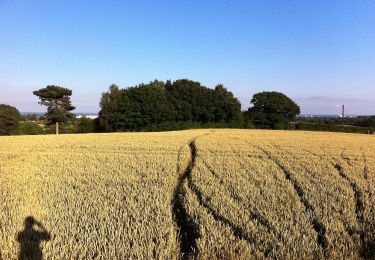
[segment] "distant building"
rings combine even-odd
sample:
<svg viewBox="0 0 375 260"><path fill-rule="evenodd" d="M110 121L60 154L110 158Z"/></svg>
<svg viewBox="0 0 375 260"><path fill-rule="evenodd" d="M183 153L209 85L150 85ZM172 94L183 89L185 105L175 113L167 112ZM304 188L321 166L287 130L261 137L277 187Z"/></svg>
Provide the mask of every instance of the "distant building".
<svg viewBox="0 0 375 260"><path fill-rule="evenodd" d="M79 114L81 115L76 115L77 120L78 119L82 118L95 119L99 117L96 115L83 115Z"/></svg>

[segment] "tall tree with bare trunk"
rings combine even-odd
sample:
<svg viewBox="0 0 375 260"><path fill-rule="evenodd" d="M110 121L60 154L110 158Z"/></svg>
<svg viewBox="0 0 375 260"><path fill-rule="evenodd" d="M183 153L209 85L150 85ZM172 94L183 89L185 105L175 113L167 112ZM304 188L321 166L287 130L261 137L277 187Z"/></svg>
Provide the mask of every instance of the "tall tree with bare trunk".
<svg viewBox="0 0 375 260"><path fill-rule="evenodd" d="M49 125L56 124L56 134L59 134L59 123L65 122L69 118L73 117L73 114L69 112L76 108L72 106L70 98L72 94L72 90L66 88L53 85L48 85L47 87L34 91L33 94L37 96L40 100L39 104L47 106L47 113L45 114L47 122Z"/></svg>

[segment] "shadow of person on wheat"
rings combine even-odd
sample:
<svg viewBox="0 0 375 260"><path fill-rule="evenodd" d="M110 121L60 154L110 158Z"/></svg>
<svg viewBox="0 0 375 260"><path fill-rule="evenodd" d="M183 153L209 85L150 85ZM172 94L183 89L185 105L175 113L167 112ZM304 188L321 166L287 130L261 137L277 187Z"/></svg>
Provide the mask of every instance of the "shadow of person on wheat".
<svg viewBox="0 0 375 260"><path fill-rule="evenodd" d="M20 245L19 260L42 260L43 258L42 250L40 246L41 242L50 240L50 235L45 229L43 225L32 217L30 216L25 218L24 225L24 230L18 233L17 240Z"/></svg>

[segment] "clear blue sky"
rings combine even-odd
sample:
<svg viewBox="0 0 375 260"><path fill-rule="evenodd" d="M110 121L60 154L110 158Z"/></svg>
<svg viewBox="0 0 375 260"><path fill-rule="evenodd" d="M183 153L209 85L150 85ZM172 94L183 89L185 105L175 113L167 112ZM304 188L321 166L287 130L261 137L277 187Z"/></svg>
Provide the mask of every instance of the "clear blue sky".
<svg viewBox="0 0 375 260"><path fill-rule="evenodd" d="M124 87L156 79L161 80L187 78L199 81L205 86L212 87L221 82L240 99L244 107L248 106L251 97L254 93L265 90L274 90L283 92L299 102L303 113L334 114L339 112L335 105L346 103L348 112L354 114L375 114L375 1L357 0L320 1L316 0L274 1L261 0L255 1L160 1L156 0L118 1L34 1L0 0L0 102L14 105L22 111L43 111L32 91L50 84L60 85L73 89L73 102L79 112L98 112L100 95L112 82Z"/></svg>

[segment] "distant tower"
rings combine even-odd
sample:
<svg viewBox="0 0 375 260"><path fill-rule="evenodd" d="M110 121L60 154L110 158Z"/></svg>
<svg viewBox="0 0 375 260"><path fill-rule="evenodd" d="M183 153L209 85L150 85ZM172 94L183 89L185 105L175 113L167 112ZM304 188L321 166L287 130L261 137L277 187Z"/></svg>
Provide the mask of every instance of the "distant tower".
<svg viewBox="0 0 375 260"><path fill-rule="evenodd" d="M345 110L345 106L343 103L342 108L342 125L344 125Z"/></svg>

